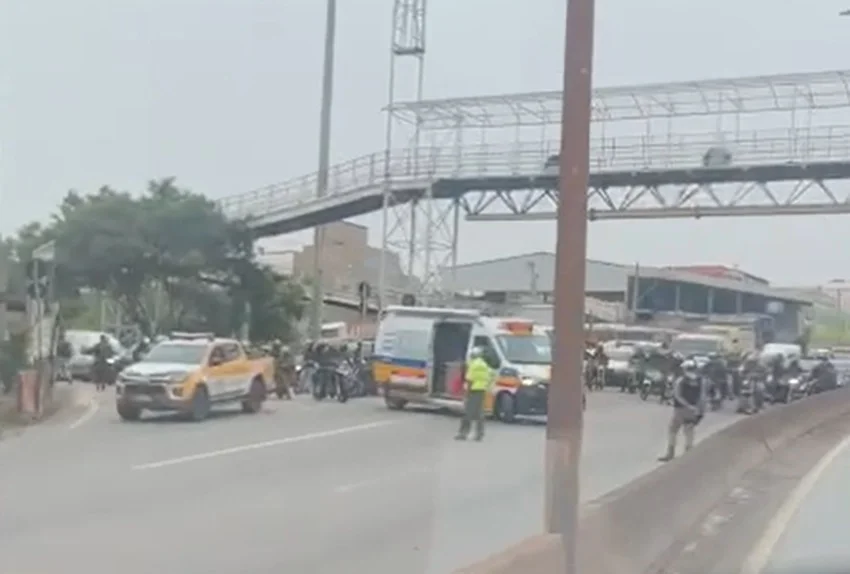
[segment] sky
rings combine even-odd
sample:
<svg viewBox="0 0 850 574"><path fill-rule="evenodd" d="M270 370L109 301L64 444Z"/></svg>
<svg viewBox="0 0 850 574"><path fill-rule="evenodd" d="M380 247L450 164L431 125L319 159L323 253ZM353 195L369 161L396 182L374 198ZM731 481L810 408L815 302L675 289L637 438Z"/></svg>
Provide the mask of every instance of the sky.
<svg viewBox="0 0 850 574"><path fill-rule="evenodd" d="M93 191L105 184L125 190L142 190L148 180L174 175L186 187L218 199L316 171L325 3L313 0L4 0L0 3L0 233L10 233L29 221L46 219L67 190ZM715 0L706 3L675 0L598 0L593 84L607 86L850 68L850 20L836 15L846 5L840 0ZM850 219L846 216L785 217L597 222L590 225L588 250L591 258L631 264L728 264L786 285L812 285L850 276ZM561 0L430 0L424 95L433 98L557 89L561 86L565 2ZM331 154L334 163L383 150L392 0L340 0L339 7ZM554 223L462 223L457 260L465 262L555 248ZM309 231L273 239L268 245L286 248L311 240ZM372 244L381 244L380 216L374 214L356 220L369 226ZM413 99L412 80L399 92L399 99ZM787 118L778 118L775 128L788 128Z"/></svg>

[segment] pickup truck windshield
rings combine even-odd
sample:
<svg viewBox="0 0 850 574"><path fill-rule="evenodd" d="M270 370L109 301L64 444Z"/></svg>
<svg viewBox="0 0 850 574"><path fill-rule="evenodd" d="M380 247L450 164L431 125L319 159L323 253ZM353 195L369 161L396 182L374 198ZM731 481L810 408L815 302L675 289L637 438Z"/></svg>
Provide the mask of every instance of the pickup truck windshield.
<svg viewBox="0 0 850 574"><path fill-rule="evenodd" d="M163 343L153 347L149 353L145 356L141 362L148 363L172 363L198 365L203 361L207 351L207 346L198 344L172 343Z"/></svg>

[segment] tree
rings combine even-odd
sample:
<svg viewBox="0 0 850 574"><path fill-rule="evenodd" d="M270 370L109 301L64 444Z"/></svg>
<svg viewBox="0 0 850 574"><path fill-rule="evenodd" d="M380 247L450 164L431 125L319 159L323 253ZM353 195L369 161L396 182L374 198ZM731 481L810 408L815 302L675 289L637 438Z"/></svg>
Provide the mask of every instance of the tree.
<svg viewBox="0 0 850 574"><path fill-rule="evenodd" d="M13 242L17 260L26 261L37 246L48 240L56 241L57 280L63 296L78 299L84 289L95 290L106 294L120 305L125 316L147 334L172 328L204 328L224 335L237 331L244 312L240 310L246 301L263 313L255 315L259 326L251 331L269 337L275 332L288 336L295 328L290 324L299 318L301 302L295 289L279 278L273 277L255 261L251 231L240 222L228 221L213 202L203 196L177 187L173 178L150 182L145 192L138 196L104 187L91 196L69 191L48 225L31 224L22 228Z"/></svg>
<svg viewBox="0 0 850 574"><path fill-rule="evenodd" d="M289 281L267 269L257 269L247 280L247 284L243 285L250 310L250 339L255 340L267 340L278 339L287 342L297 339L297 323L302 317L304 307L303 303L305 295L302 287L297 283Z"/></svg>

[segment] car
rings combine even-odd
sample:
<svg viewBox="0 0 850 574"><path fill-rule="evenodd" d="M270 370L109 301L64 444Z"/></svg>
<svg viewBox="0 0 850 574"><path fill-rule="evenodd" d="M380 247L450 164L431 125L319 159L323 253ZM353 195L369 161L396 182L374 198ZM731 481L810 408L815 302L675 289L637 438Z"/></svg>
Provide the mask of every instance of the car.
<svg viewBox="0 0 850 574"><path fill-rule="evenodd" d="M144 412L177 412L197 422L206 419L214 406L226 404L240 404L245 413L256 413L260 411L270 388L274 383L274 359L270 357L252 358L237 339L217 338L209 334L172 334L172 338L154 345L142 360L124 369L118 376L116 387L116 410L123 421L137 421Z"/></svg>
<svg viewBox="0 0 850 574"><path fill-rule="evenodd" d="M129 350L125 349L114 335L103 331L85 330L70 330L65 333L65 338L71 348L71 356L67 362L65 371L71 379L89 381L93 379L92 372L94 357L87 351L92 348L105 336L113 352L113 358L109 360L118 370L130 362L131 354Z"/></svg>
<svg viewBox="0 0 850 574"><path fill-rule="evenodd" d="M709 148L703 156L702 161L703 167L708 168L722 168L731 166L733 159L731 151L724 147L720 146L714 146Z"/></svg>
<svg viewBox="0 0 850 574"><path fill-rule="evenodd" d="M558 176L560 172L560 155L556 154L549 157L544 163L542 170L542 174L546 176Z"/></svg>

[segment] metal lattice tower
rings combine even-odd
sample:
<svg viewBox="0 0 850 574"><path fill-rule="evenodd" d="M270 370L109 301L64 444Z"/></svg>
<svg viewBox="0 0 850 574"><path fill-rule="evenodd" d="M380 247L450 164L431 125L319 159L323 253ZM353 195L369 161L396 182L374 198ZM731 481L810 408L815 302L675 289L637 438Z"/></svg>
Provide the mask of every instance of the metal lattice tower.
<svg viewBox="0 0 850 574"><path fill-rule="evenodd" d="M394 139L397 135L398 122L395 107L399 97L419 102L423 100L424 69L426 46L426 0L395 0L393 8L384 169L384 186L382 216L382 249L379 292L381 304L386 304L390 292L404 291L421 296L433 290L434 279L437 275L435 266L436 252L445 251L445 242L437 241L438 231L441 227L439 209L428 185L424 194L408 202L392 185ZM409 160L413 163L412 170L426 180L428 175L424 167L426 163L420 156L421 124L415 120L410 144L414 151ZM388 267L388 250L398 251L402 260L402 271L407 277L406 285L389 284L393 274ZM399 93L403 82L411 79L402 75L413 71L413 98ZM425 225L423 230L421 223L423 217Z"/></svg>

